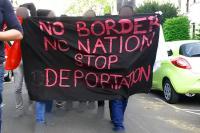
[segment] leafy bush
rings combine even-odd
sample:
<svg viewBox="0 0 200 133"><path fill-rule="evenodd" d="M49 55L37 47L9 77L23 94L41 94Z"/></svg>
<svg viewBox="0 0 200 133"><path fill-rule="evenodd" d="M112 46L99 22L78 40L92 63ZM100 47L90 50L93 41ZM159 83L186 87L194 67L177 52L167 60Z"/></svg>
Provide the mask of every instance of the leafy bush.
<svg viewBox="0 0 200 133"><path fill-rule="evenodd" d="M104 14L111 14L111 6L107 5L104 7Z"/></svg>
<svg viewBox="0 0 200 133"><path fill-rule="evenodd" d="M164 34L166 41L182 40L186 40L190 39L189 31L190 25L189 27L189 22L188 18L184 16L179 16L181 17L170 18L172 19L167 19L164 24Z"/></svg>
<svg viewBox="0 0 200 133"><path fill-rule="evenodd" d="M140 7L136 8L136 12L139 13L153 13L157 11L159 11L160 7L159 9L159 4L157 2L153 1L154 2L146 2L142 5Z"/></svg>
<svg viewBox="0 0 200 133"><path fill-rule="evenodd" d="M114 0L71 0L72 2L72 4L66 9L65 13L68 15L75 15L82 16L84 13L85 12L90 9L94 10L98 15L100 15L98 14L104 15L100 13L102 12L99 12L99 10L100 6L106 9L103 10L105 14L110 14L111 12L112 7L110 6L116 1Z"/></svg>
<svg viewBox="0 0 200 133"><path fill-rule="evenodd" d="M171 3L166 3L161 5L160 6L160 11L164 12L163 13L163 23L166 19L170 18L177 17L178 13L178 8L177 8Z"/></svg>
<svg viewBox="0 0 200 133"><path fill-rule="evenodd" d="M177 16L178 14L178 8L175 7L172 3L168 3L160 4L154 1L152 2L146 2L142 5L140 7L136 8L136 12L139 13L153 13L157 11L162 11L163 15L163 22L168 18L172 18Z"/></svg>

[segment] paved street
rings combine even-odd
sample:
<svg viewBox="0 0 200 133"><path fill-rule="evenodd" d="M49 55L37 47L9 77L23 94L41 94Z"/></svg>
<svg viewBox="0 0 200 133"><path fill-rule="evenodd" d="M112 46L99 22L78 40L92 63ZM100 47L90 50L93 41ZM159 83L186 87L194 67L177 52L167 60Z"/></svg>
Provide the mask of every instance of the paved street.
<svg viewBox="0 0 200 133"><path fill-rule="evenodd" d="M158 93L152 93L147 95L145 94L139 94L135 95L130 98L125 118L126 133L200 133L200 107L197 98L191 98L193 99L186 98L181 100L179 104L174 105L170 105L164 102L162 96ZM72 110L68 111L64 109L58 109L54 108L51 119L53 121L52 125L47 125L46 129L46 133L112 133L112 126L109 120L109 116L108 103L106 102L105 108L90 110L89 109L82 113L77 112L77 103L75 102ZM15 106L14 89L12 88L13 84L11 83L4 83L4 96L3 117L3 133L33 133L35 125L33 112L31 112L26 109L26 113L23 117L19 118L14 117ZM25 90L24 92L25 104L27 105L28 101L27 94Z"/></svg>

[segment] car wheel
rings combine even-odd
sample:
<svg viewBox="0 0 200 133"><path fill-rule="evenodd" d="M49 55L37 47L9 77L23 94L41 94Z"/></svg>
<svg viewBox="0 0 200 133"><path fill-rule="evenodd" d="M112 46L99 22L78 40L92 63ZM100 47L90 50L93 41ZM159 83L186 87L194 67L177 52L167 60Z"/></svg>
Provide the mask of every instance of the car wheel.
<svg viewBox="0 0 200 133"><path fill-rule="evenodd" d="M167 102L173 104L178 102L180 95L176 93L176 92L173 87L170 81L169 80L165 80L163 86L163 91L164 97L166 101Z"/></svg>

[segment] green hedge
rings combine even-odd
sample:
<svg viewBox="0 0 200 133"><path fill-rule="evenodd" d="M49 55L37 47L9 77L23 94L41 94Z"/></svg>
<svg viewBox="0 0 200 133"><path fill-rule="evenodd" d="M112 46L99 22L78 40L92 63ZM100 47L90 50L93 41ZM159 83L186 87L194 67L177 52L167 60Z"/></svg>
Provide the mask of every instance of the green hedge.
<svg viewBox="0 0 200 133"><path fill-rule="evenodd" d="M160 6L157 2L153 1L154 2L144 2L144 4L136 8L136 12L139 13L153 13L160 10L159 6Z"/></svg>
<svg viewBox="0 0 200 133"><path fill-rule="evenodd" d="M157 11L162 11L163 13L162 18L163 16L163 22L168 18L172 18L177 16L178 14L178 10L177 6L176 8L174 4L170 3L166 3L160 4L154 1L150 2L146 2L142 5L137 8L136 7L136 12L139 13L153 13Z"/></svg>
<svg viewBox="0 0 200 133"><path fill-rule="evenodd" d="M179 17L177 17L169 19L166 20L163 27L164 30L164 34L166 41L184 40L186 40L190 39L189 30L190 26L189 28L189 21L187 17L183 16Z"/></svg>

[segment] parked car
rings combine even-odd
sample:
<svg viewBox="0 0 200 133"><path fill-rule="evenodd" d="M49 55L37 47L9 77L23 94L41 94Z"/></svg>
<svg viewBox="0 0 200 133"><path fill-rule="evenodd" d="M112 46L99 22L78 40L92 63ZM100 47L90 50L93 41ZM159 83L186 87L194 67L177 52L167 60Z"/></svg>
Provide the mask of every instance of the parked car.
<svg viewBox="0 0 200 133"><path fill-rule="evenodd" d="M193 96L200 93L200 41L190 40L186 41L180 41L168 42L165 44L168 48L169 49L165 52L168 52L168 58L160 62L160 66L154 71L153 78L153 87L152 89L163 91L164 96L165 100L169 103L177 103L181 94L185 94L187 96Z"/></svg>

